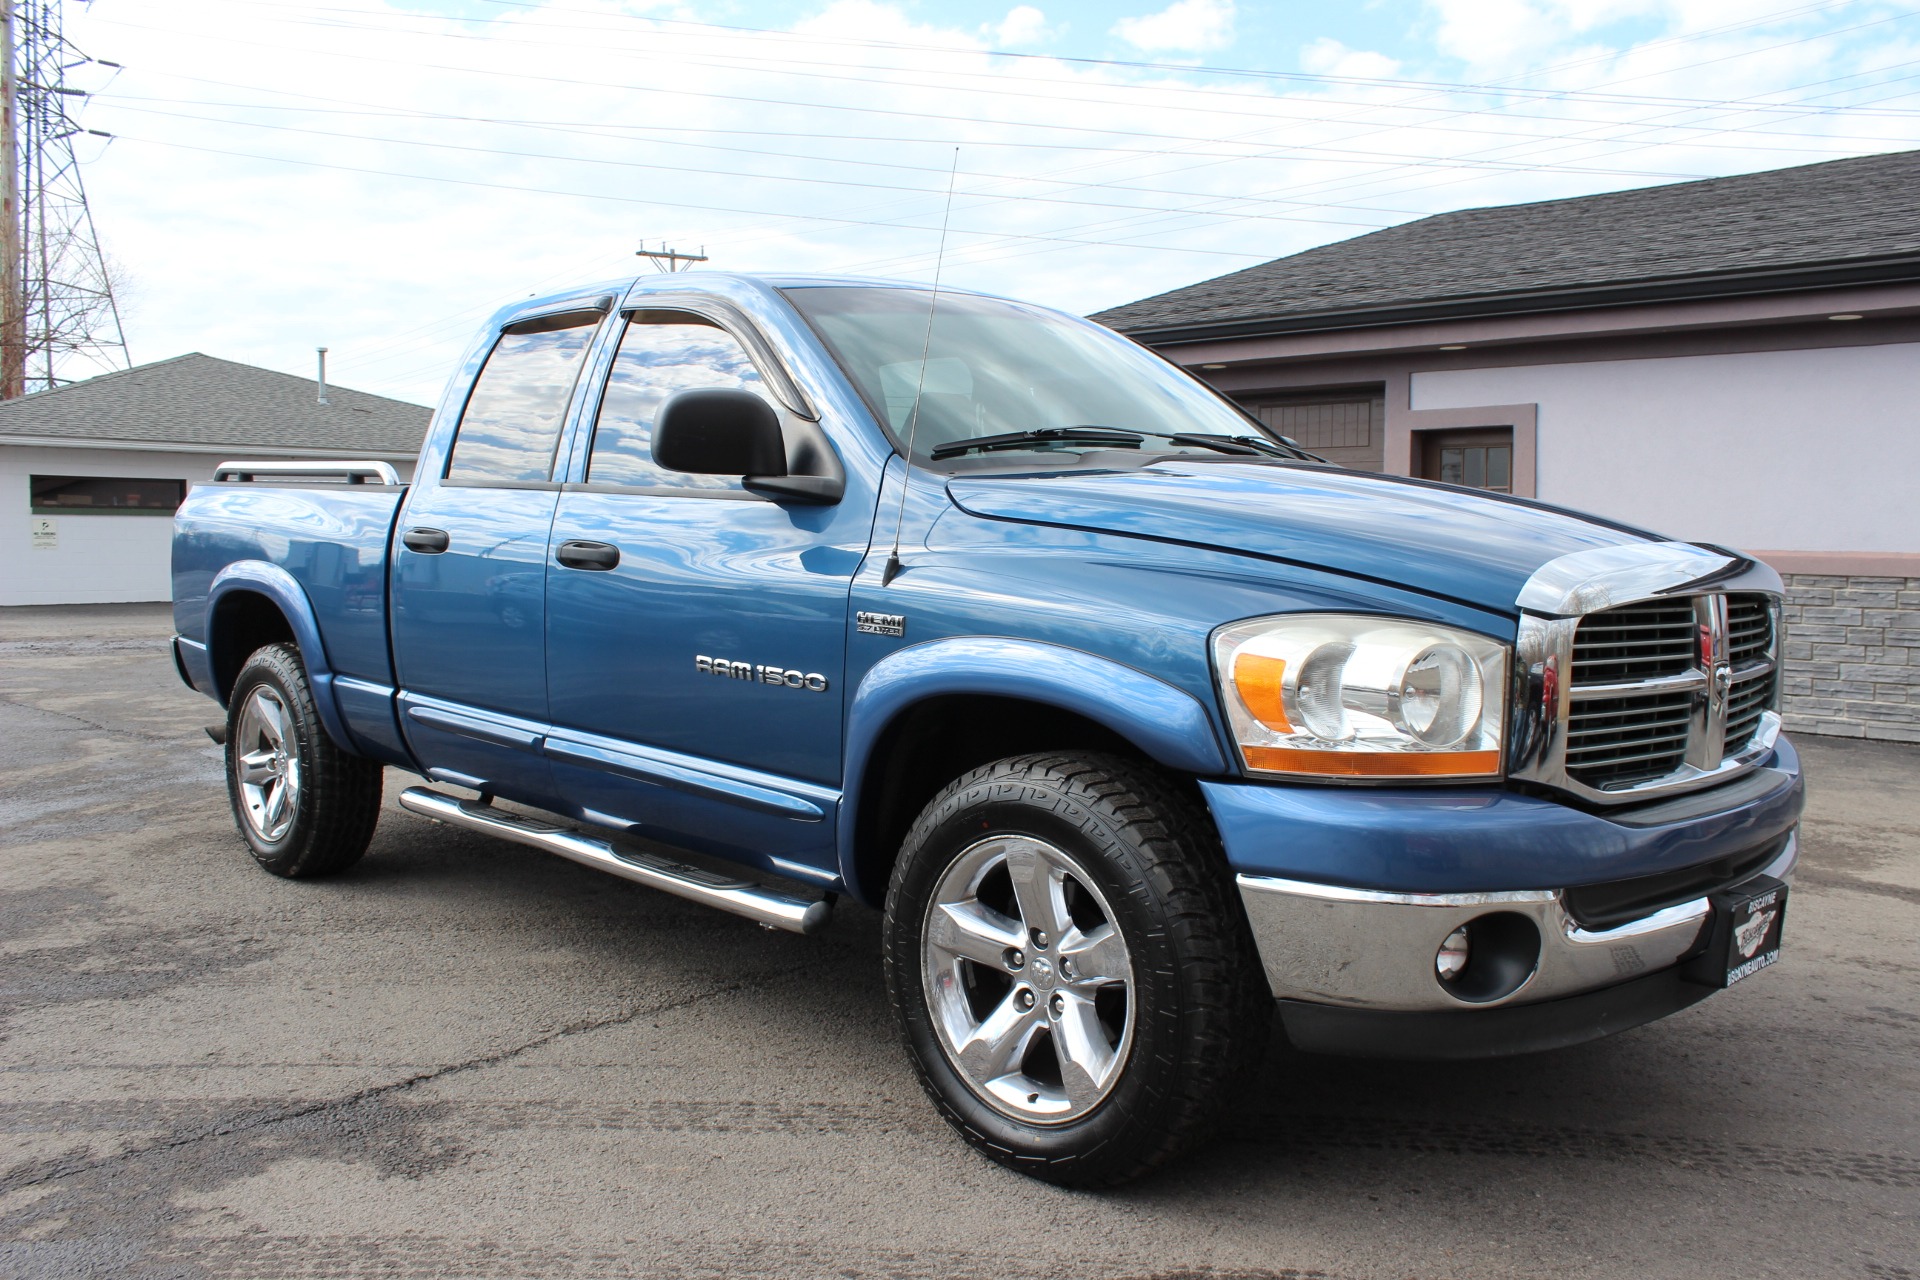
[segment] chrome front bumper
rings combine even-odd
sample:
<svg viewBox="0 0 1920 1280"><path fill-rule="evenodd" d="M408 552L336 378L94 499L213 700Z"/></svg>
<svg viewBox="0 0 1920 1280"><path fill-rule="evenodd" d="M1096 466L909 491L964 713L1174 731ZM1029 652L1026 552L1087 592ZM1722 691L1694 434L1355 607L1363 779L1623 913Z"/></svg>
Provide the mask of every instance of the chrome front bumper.
<svg viewBox="0 0 1920 1280"><path fill-rule="evenodd" d="M1713 908L1704 896L1600 932L1584 929L1567 913L1559 890L1439 894L1390 893L1243 874L1236 881L1275 998L1383 1012L1454 1012L1542 1002L1594 991L1671 968L1697 948ZM1528 918L1538 930L1540 943L1536 967L1514 990L1495 999L1468 1001L1447 988L1436 974L1435 955L1444 939L1458 927L1497 913L1513 913ZM1797 858L1797 829L1771 863L1756 873L1790 881Z"/></svg>

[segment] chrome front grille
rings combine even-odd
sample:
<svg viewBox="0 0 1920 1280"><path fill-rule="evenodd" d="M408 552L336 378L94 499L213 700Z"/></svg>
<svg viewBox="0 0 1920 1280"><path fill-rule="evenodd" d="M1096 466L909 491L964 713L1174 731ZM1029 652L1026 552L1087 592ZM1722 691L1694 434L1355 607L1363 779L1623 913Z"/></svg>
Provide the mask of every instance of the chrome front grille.
<svg viewBox="0 0 1920 1280"><path fill-rule="evenodd" d="M1516 665L1523 682L1516 695L1509 775L1563 789L1599 802L1615 803L1703 785L1743 771L1765 754L1778 734L1778 578L1762 565L1732 573L1739 562L1687 544L1653 544L1651 566L1636 559L1642 548L1610 548L1583 561L1580 553L1544 567L1524 594ZM1687 586L1717 580L1761 589L1687 593Z"/></svg>

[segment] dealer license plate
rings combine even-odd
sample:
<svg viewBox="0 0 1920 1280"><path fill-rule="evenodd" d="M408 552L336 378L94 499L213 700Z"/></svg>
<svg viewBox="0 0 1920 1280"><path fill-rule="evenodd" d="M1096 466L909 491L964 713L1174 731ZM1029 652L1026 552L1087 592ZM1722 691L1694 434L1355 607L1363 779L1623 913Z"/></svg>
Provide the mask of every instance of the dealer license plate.
<svg viewBox="0 0 1920 1280"><path fill-rule="evenodd" d="M1788 888L1785 884L1773 880L1762 888L1732 902L1722 963L1724 985L1729 986L1776 963L1779 958Z"/></svg>

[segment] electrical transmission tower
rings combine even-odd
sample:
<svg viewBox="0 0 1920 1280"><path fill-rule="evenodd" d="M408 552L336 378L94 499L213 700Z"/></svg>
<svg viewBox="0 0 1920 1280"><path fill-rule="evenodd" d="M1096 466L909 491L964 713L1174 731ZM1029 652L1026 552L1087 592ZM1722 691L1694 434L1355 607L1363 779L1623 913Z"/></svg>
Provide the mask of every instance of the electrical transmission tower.
<svg viewBox="0 0 1920 1280"><path fill-rule="evenodd" d="M3 115L4 227L0 229L0 256L6 259L6 279L0 283L0 399L50 389L67 381L130 365L109 267L100 249L72 140L79 134L101 132L83 129L70 114L69 105L86 95L66 84L67 72L93 61L77 53L63 38L62 0L0 0L0 36L4 41L0 111Z"/></svg>

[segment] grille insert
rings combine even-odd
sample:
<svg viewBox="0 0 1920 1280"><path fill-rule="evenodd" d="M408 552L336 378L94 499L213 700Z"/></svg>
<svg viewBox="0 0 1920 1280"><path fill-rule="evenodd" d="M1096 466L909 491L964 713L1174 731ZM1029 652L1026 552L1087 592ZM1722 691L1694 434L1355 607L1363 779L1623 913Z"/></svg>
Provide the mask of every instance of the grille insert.
<svg viewBox="0 0 1920 1280"><path fill-rule="evenodd" d="M1691 599L1641 603L1590 615L1580 623L1575 636L1572 659L1572 679L1574 686L1626 683L1684 673L1692 668L1698 649L1698 627Z"/></svg>
<svg viewBox="0 0 1920 1280"><path fill-rule="evenodd" d="M1684 761L1690 726L1693 695L1684 691L1576 703L1567 731L1566 769L1575 780L1599 790L1613 790L1660 778L1678 769Z"/></svg>
<svg viewBox="0 0 1920 1280"><path fill-rule="evenodd" d="M1766 596L1743 594L1729 596L1727 600L1729 658L1736 669L1744 662L1765 658L1771 646L1772 636L1771 610Z"/></svg>
<svg viewBox="0 0 1920 1280"><path fill-rule="evenodd" d="M1778 669L1742 680L1738 679L1743 667L1767 660L1774 647L1772 612L1768 599L1761 595L1739 594L1727 598L1728 634L1728 655L1737 679L1728 698L1725 741L1727 754L1735 754L1746 747L1759 727L1762 712L1773 705Z"/></svg>

